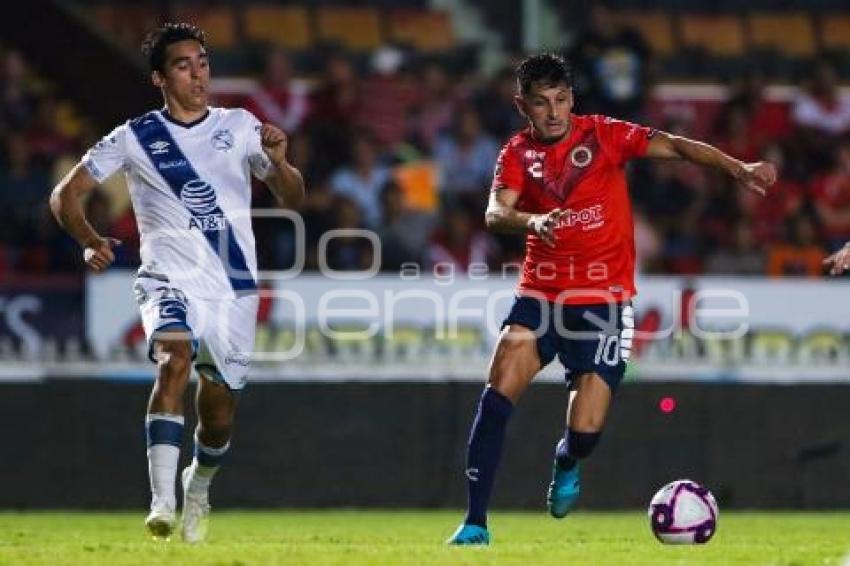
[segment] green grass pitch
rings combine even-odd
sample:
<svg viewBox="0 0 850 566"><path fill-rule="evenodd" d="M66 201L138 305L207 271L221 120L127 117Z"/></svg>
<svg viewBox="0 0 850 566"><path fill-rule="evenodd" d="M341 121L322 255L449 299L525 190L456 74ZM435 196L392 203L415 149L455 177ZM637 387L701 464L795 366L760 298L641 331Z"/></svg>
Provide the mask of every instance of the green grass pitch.
<svg viewBox="0 0 850 566"><path fill-rule="evenodd" d="M644 512L578 512L559 522L541 513L494 512L490 518L493 543L489 548L448 548L442 543L461 519L460 511L213 511L208 543L188 547L176 537L168 542L149 540L142 527L143 513L35 512L0 512L0 565L40 564L49 565L193 564L216 565L314 564L369 565L421 564L510 564L533 566L540 564L635 565L681 564L766 565L850 564L850 513L722 512L717 535L707 545L682 547L663 546L652 537Z"/></svg>

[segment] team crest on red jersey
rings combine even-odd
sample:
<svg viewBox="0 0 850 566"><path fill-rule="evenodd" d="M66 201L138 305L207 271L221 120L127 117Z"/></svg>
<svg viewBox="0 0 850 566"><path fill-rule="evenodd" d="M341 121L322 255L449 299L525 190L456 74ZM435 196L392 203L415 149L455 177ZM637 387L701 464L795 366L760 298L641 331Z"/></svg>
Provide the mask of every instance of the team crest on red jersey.
<svg viewBox="0 0 850 566"><path fill-rule="evenodd" d="M593 158L593 153L591 149L585 145L579 145L572 150L569 155L571 163L576 167L583 168L588 166L591 162Z"/></svg>
<svg viewBox="0 0 850 566"><path fill-rule="evenodd" d="M596 149L600 146L593 130L589 130L567 154L561 153L560 160L560 170L548 170L542 180L544 190L559 201L563 203L581 179L588 171L588 167L592 164Z"/></svg>

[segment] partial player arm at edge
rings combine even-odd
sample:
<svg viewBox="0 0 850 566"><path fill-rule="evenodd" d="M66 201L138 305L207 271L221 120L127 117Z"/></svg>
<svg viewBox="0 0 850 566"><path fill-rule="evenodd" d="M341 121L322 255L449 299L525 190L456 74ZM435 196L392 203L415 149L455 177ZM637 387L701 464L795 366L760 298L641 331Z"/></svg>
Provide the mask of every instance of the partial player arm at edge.
<svg viewBox="0 0 850 566"><path fill-rule="evenodd" d="M78 163L52 190L49 200L50 208L59 225L69 233L84 249L84 258L87 264L95 270L100 272L115 260L111 247L121 243L116 239L103 237L97 233L85 217L82 204L83 197L89 193L97 186L97 182L82 163Z"/></svg>
<svg viewBox="0 0 850 566"><path fill-rule="evenodd" d="M650 158L669 159L681 159L720 170L730 175L747 188L763 195L766 193L766 188L774 183L777 177L776 167L771 163L765 162L745 163L726 154L712 145L680 136L674 135L658 130L650 140L645 156Z"/></svg>
<svg viewBox="0 0 850 566"><path fill-rule="evenodd" d="M519 211L515 208L519 197L519 193L503 187L491 190L487 209L485 213L485 225L491 232L512 234L532 232L539 236L548 246L554 246L554 230L562 213L561 209L555 209L546 214L532 214Z"/></svg>
<svg viewBox="0 0 850 566"><path fill-rule="evenodd" d="M823 265L829 268L829 274L834 276L839 275L850 269L850 242L846 242L843 247L825 259L823 261Z"/></svg>

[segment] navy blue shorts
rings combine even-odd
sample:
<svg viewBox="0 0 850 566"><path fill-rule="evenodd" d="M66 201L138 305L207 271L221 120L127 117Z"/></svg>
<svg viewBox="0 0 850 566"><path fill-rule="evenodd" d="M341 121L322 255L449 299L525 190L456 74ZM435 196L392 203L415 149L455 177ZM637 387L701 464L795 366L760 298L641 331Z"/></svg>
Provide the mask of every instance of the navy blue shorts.
<svg viewBox="0 0 850 566"><path fill-rule="evenodd" d="M614 392L622 380L630 354L634 332L634 312L630 303L619 304L613 303L586 305L563 305L532 297L520 296L516 300L502 327L517 323L537 333L537 348L542 366L546 366L557 356L565 368L567 382L571 385L572 378L585 373L598 373Z"/></svg>

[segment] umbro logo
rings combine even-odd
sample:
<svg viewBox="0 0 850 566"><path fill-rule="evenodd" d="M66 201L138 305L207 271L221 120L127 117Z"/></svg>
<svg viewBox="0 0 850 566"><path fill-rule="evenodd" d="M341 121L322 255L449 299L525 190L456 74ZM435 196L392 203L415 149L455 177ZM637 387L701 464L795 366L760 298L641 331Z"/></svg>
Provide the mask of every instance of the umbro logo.
<svg viewBox="0 0 850 566"><path fill-rule="evenodd" d="M149 144L151 145L148 146L153 155L157 155L167 153L171 143L161 140Z"/></svg>

